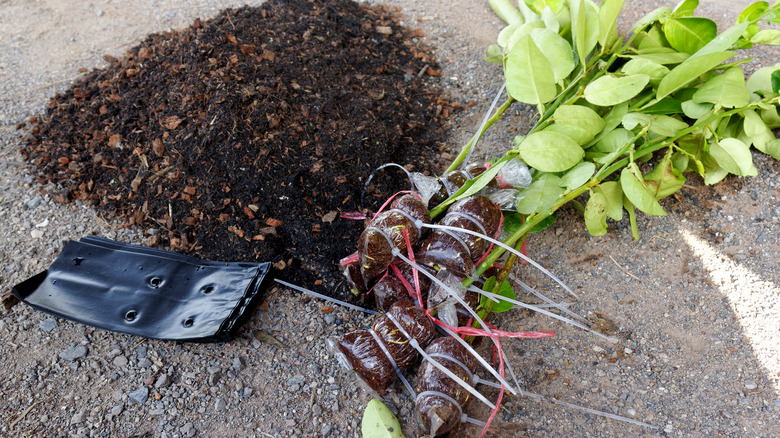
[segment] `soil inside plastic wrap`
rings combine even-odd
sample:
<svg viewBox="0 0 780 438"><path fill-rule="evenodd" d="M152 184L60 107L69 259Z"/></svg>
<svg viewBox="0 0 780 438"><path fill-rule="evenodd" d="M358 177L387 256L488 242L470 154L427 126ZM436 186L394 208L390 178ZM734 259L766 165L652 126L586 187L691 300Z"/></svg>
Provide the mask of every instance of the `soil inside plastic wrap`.
<svg viewBox="0 0 780 438"><path fill-rule="evenodd" d="M386 162L411 163L417 171L435 170L435 159L445 135L440 123L449 109L430 85L440 70L413 38L421 33L399 28L397 12L384 8L368 8L349 1L271 0L261 7L229 10L208 21L196 20L188 30L151 35L122 59L107 57L111 67L93 71L50 102L47 114L28 121L29 134L21 152L39 167L39 181L55 183L54 199L64 203L78 198L145 228L151 246L162 246L210 260L274 262L285 279L340 297L344 292L337 260L353 252L364 223L338 218L338 212L359 210L362 185L374 168Z"/></svg>

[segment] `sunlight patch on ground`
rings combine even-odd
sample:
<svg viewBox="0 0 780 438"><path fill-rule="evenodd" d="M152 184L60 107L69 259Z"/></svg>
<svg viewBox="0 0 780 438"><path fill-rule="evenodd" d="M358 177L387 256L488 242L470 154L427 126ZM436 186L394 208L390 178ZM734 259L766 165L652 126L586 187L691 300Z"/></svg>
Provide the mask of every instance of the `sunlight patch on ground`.
<svg viewBox="0 0 780 438"><path fill-rule="evenodd" d="M768 378L777 393L780 393L780 320L780 287L772 282L763 280L756 274L744 266L737 263L688 230L680 229L680 233L686 242L703 264L714 284L722 295L728 298L729 304L741 325L744 332L744 336L750 344L756 357L765 370Z"/></svg>

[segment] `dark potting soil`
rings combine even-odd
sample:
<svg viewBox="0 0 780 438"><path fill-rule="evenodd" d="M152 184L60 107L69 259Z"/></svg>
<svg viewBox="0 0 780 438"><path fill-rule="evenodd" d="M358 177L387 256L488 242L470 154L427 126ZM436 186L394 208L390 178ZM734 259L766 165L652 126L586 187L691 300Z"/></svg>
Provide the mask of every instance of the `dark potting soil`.
<svg viewBox="0 0 780 438"><path fill-rule="evenodd" d="M430 84L439 69L412 39L420 34L400 28L388 7L368 8L346 0L271 0L261 7L225 11L212 20L199 21L183 31L151 35L122 59L107 57L111 67L91 72L65 92L52 98L46 115L29 120L30 132L21 152L39 168L39 181L57 184L54 200L65 203L76 198L111 212L150 232L149 243L214 260L275 262L284 279L337 296L346 294L338 266L339 259L353 253L364 223L339 218L337 213L359 211L362 186L375 167L388 162L414 165L416 171L431 170L444 137L440 97Z"/></svg>

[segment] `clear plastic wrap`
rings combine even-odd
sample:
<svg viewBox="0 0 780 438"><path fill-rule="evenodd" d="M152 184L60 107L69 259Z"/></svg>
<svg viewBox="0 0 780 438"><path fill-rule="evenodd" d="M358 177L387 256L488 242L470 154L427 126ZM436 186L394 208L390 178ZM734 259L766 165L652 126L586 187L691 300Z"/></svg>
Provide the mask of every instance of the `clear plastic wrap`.
<svg viewBox="0 0 780 438"><path fill-rule="evenodd" d="M335 341L336 346L351 369L353 369L369 387L381 394L395 381L396 367L404 370L419 360L419 355L406 337L397 328L386 314L377 317L370 328L356 330L342 336ZM391 306L388 312L395 320L400 322L406 332L422 346L427 346L436 336L436 330L430 318L409 300L399 300Z"/></svg>
<svg viewBox="0 0 780 438"><path fill-rule="evenodd" d="M471 399L470 394L462 385L458 384L427 360L424 360L418 371L417 378L417 386L416 411L419 424L423 433L432 436L437 436L445 434L456 428L461 422L464 409ZM476 359L455 339L451 337L443 337L433 341L425 350L428 355L470 385L474 384L474 373L478 365Z"/></svg>

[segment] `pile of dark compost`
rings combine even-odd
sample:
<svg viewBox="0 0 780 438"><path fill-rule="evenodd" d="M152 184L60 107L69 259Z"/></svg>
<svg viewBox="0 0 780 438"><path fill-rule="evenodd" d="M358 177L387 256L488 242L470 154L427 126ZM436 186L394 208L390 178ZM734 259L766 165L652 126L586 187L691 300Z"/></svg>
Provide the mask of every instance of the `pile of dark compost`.
<svg viewBox="0 0 780 438"><path fill-rule="evenodd" d="M30 132L21 152L39 168L39 181L57 184L54 199L64 203L77 198L126 219L128 224L142 226L149 235L149 243L216 261L273 261L285 279L335 295L344 295L337 260L353 252L364 223L339 218L336 213L359 211L362 185L376 167L387 162L410 163L419 171L433 171L444 138L442 102L431 84L439 68L416 42L419 32L404 30L397 22L397 12L384 7L369 8L346 0L271 0L261 7L227 10L209 21L197 21L188 29L151 35L122 59L106 57L111 67L92 71L68 90L52 98L47 114L30 120Z"/></svg>

